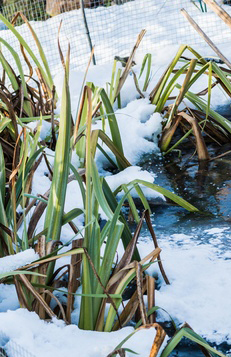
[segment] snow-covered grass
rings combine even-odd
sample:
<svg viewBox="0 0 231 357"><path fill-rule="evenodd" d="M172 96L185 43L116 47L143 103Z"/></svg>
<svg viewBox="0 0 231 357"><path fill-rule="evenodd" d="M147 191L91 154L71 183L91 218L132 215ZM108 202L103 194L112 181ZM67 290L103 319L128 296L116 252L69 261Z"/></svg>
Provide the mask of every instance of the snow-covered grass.
<svg viewBox="0 0 231 357"><path fill-rule="evenodd" d="M230 289L229 278L231 271L231 258L225 259L218 253L217 249L207 244L198 245L193 242L192 237L178 233L170 237L170 243L164 236L158 241L163 251L161 257L167 274L172 285L166 286L162 281L160 290L156 291L156 305L166 310L174 319L176 323L181 324L186 320L195 331L203 336L209 341L218 345L224 342L231 344L231 323L229 314L230 298ZM92 356L105 357L119 342L133 331L133 327L127 327L119 331L111 333L103 333L83 331L74 325L66 326L63 322L56 320L51 323L41 321L36 314L22 309L5 312L3 311L18 309L17 297L12 286L0 285L1 302L0 306L1 312L0 331L4 332L14 342L25 348L35 356L41 355L41 350L44 356L60 356L67 353L74 353L76 348L75 341L80 341L81 352L84 357ZM125 346L140 353L144 357L149 356L150 347L154 337L154 330L148 330L139 333L127 342ZM144 237L139 244L139 250L143 256L152 249L150 239ZM170 320L166 314L159 309L157 318L161 320ZM149 272L155 276L158 270L154 264ZM184 242L180 247L175 244L179 239ZM219 239L219 232L214 233L214 239ZM129 352L127 356L133 356ZM9 351L11 343L9 342Z"/></svg>
<svg viewBox="0 0 231 357"><path fill-rule="evenodd" d="M168 311L175 321L179 324L187 321L195 331L211 342L218 344L225 342L231 345L231 320L228 313L230 305L229 298L231 292L229 281L231 266L230 257L223 258L217 254L215 248L208 245L195 245L188 237L181 234L179 226L179 233L171 238L169 243L167 237L162 237L159 243L163 250L162 257L171 285L167 286L161 281L160 289L156 293L156 304ZM107 355L126 335L133 331L133 327L127 327L117 332L105 333L82 331L74 324L67 326L61 321L55 320L51 323L41 321L35 313L20 309L13 311L19 307L14 287L5 285L0 285L0 329L13 341L24 347L35 356L52 356L75 355L77 348L84 357L90 356L102 357ZM120 130L125 156L134 165L114 175L106 171L106 162L100 151L96 152L96 161L100 172L106 176L106 180L113 191L122 183L126 183L138 178L152 183L156 177L138 166L143 154L152 153L159 155L158 142L158 135L161 130L162 116L158 113L153 114L155 106L151 104L146 93L145 98L139 99L132 76L129 76L121 92L122 102L122 109L114 108ZM125 346L140 353L144 357L148 356L155 333L154 329L140 332L127 342ZM0 273L10 271L37 259L37 257L32 250L27 250L12 257L0 258ZM33 176L32 195L43 194L50 188L50 180L44 158ZM152 70L153 77L148 88L154 87L173 53L171 47L155 54ZM105 87L110 80L112 64L101 66L91 67L87 77L87 81L92 81L95 85ZM64 211L68 212L75 207L84 208L81 192L75 180L68 184ZM70 87L73 117L75 117L84 71L71 71L70 80ZM214 106L227 102L227 98L217 86L212 93L212 102ZM153 249L149 240L142 239L139 243L139 249L143 257ZM64 226L61 235L63 243L67 242L73 237L73 233L69 227ZM193 87L193 91L198 92L206 87L207 76L203 76ZM215 227L204 232L213 235L218 241L225 231ZM62 73L57 73L54 79L59 95L63 77ZM50 124L44 122L39 139L44 139L50 129ZM84 227L83 215L73 220L79 229ZM54 156L52 150L45 149L52 167L54 161ZM138 55L134 72L138 74L141 67L141 61ZM161 195L146 190L145 195L152 198ZM43 229L45 212L37 227L38 231ZM77 168L79 164L79 158L73 155L72 161ZM165 320L167 316L160 312L157 317L161 320ZM154 265L149 271L156 276L156 270ZM93 128L101 128L101 123L96 123ZM33 212L34 207L27 217L28 222ZM44 26L49 30L50 19ZM10 354L11 345L9 341L7 348ZM58 72L54 63L53 73ZM60 101L56 110L59 114L60 106ZM34 123L27 126L34 129ZM21 237L23 227L18 232ZM100 211L102 219L106 217ZM108 127L105 131L110 135ZM123 250L119 249L120 257ZM177 246L181 240L181 247Z"/></svg>

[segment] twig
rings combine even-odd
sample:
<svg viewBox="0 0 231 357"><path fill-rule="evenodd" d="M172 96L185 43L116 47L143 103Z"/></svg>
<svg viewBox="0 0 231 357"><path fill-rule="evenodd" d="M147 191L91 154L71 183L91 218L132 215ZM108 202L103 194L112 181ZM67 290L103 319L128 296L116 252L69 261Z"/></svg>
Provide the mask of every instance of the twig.
<svg viewBox="0 0 231 357"><path fill-rule="evenodd" d="M229 14L222 8L217 4L215 0L203 0L204 2L205 3L220 17L226 24L227 25L231 28L231 18Z"/></svg>
<svg viewBox="0 0 231 357"><path fill-rule="evenodd" d="M122 75L119 81L119 82L115 96L115 100L119 94L122 87L130 71L133 61L136 51L140 44L146 32L147 31L143 29L138 36L137 40L129 57Z"/></svg>
<svg viewBox="0 0 231 357"><path fill-rule="evenodd" d="M184 17L185 17L198 33L208 44L219 57L231 70L231 64L228 59L224 56L216 46L203 31L198 25L187 12L185 9L181 9L181 12Z"/></svg>
<svg viewBox="0 0 231 357"><path fill-rule="evenodd" d="M231 153L231 150L228 151L217 156L210 159L209 161L214 161L214 160L222 158L222 157L226 156L226 155Z"/></svg>

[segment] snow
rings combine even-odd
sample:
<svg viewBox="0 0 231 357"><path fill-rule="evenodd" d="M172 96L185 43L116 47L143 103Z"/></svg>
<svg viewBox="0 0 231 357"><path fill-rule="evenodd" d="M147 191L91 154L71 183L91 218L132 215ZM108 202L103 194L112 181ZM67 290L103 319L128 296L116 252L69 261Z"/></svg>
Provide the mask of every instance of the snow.
<svg viewBox="0 0 231 357"><path fill-rule="evenodd" d="M127 158L130 163L134 165L138 163L144 154L152 152L159 152L158 143L158 135L161 131L163 119L159 113L153 113L155 106L151 104L148 99L139 99L131 101L128 105L121 109L116 110L115 113L121 137L125 157ZM106 163L103 154L99 151L97 151L96 161L99 168ZM102 129L102 122L97 122L93 127L93 129ZM109 125L107 123L106 130L106 134L111 137ZM105 151L111 156L110 151L104 146ZM128 138L128 132L129 134L129 141ZM122 98L123 96L123 90L122 92Z"/></svg>
<svg viewBox="0 0 231 357"><path fill-rule="evenodd" d="M10 311L1 314L0 325L0 329L10 340L5 347L11 357L10 353L16 344L23 347L35 357L40 357L42 352L43 357L61 357L65 355L71 356L79 353L83 357L104 357L108 354L113 351L116 346L128 335L134 331L132 327L127 327L115 332L108 333L102 332L96 332L80 330L76 325L70 325L66 326L64 322L55 319L50 323L41 320L34 312L30 312L24 309L19 309L15 311ZM144 357L148 357L156 332L154 328L147 330L138 332L127 341L124 346L140 354ZM130 357L134 354L128 353L127 356Z"/></svg>
<svg viewBox="0 0 231 357"><path fill-rule="evenodd" d="M32 248L18 253L14 255L6 256L2 258L0 258L0 274L1 274L15 270L40 258L39 257L39 256Z"/></svg>
<svg viewBox="0 0 231 357"><path fill-rule="evenodd" d="M214 227L203 232L211 236L210 244L195 244L193 231L187 235L181 232L179 226L179 233L168 236L161 236L159 243L163 251L161 255L166 272L171 282L171 286L166 286L160 277L161 287L156 293L156 304L168 311L178 324L187 321L195 330L209 341L218 345L225 341L231 345L230 295L231 256L229 252L220 252L213 246L221 241L228 228ZM105 357L124 338L134 330L131 326L112 333L100 333L80 330L76 325L78 317L79 296L75 300L75 309L72 315L73 324L67 326L61 321L44 322L35 313L20 309L14 286L0 284L0 330L11 339L6 346L10 357L11 343L15 342L26 349L35 356L54 357L76 354L76 350L84 357ZM114 108L120 131L125 155L133 166L113 175L106 171L108 162L98 150L96 154L96 162L101 174L105 175L108 183L112 190L137 178L151 182L155 181L156 176L138 166L143 155L149 153L159 154L158 143L158 135L161 130L163 117L159 114L154 112L155 106L151 104L144 92L145 98L140 99L130 74L121 92L122 109ZM73 119L75 117L85 71L81 66L77 69L75 63L79 63L77 53L85 48L85 40L81 35L82 28L75 25L80 13L76 10L69 13L60 15L43 23L33 23L48 57L58 94L61 95L63 75L60 71L60 60L58 55L56 41L58 24L61 18L64 20L60 38L64 51L69 34L74 33L78 41L72 45L70 88ZM176 21L170 11L167 22L157 17L154 25L160 46L158 51L153 52L152 79L149 85L148 92L152 90L169 63L176 53L178 46L169 43L169 24L171 23L171 32L176 33L184 42L190 41L193 30L183 32L175 27L184 24L184 19ZM86 11L92 16L91 24L95 23L93 16L112 19L115 14L123 20L124 31L129 27L129 34L121 42L120 54L128 54L130 50L129 44L131 39L133 44L142 24L137 24L132 29L126 20L132 5L136 4L136 9L145 18L150 7L142 6L142 0L137 0L121 7L101 8ZM116 38L111 35L119 32L120 21L116 26L107 26L107 32L97 43L97 60L103 64L105 58L99 52L104 52L104 56L112 59L117 53ZM39 258L31 248L13 256L0 258L0 273L9 272ZM141 331L127 342L125 346L140 353L144 357L148 356L156 331L151 329L146 331ZM92 81L95 85L106 88L106 83L111 81L112 61L108 63L90 67L86 81ZM49 171L43 158L34 175L32 190L32 195L43 194L50 189ZM71 181L67 188L65 213L76 207L83 208L82 196L77 181ZM218 85L212 92L212 107L228 103L227 97ZM218 27L220 19L211 13L203 14L197 12L206 29L210 30L210 23L215 23ZM139 249L143 257L153 249L149 238L139 241ZM75 234L67 224L62 230L61 236L63 243L69 242ZM137 65L133 67L134 72L139 76L144 53L141 46L136 58ZM195 94L207 86L208 77L204 76L191 89ZM153 15L147 25L146 43L153 45L152 31ZM43 141L50 131L50 124L43 120L40 138ZM213 52L205 46L195 48L205 57L214 56ZM164 197L144 187L144 194L149 198ZM84 223L82 215L73 221L79 229L83 229ZM231 58L230 46L218 46L227 57ZM52 168L54 160L54 153L46 148L47 157ZM1 31L1 35L15 45L13 38L7 31ZM44 228L45 211L37 226L38 232ZM80 165L79 158L73 153L72 162L77 169ZM150 274L159 275L157 264L148 269ZM221 32L225 39L231 40L230 28ZM169 319L162 312L158 312L158 318L162 320ZM27 30L25 24L19 28L20 33L26 34ZM26 125L32 130L36 129L37 122ZM28 222L35 208L34 206L26 218ZM211 38L219 42L220 38L218 33ZM97 122L92 129L101 128L101 123ZM57 105L56 114L60 112L60 100ZM190 3L191 11L196 15L195 8ZM139 81L141 89L144 81L143 76ZM152 1L154 7L161 2ZM110 136L108 124L105 132ZM177 81L182 84L184 75ZM22 235L23 224L18 232ZM174 88L173 95L179 92ZM176 0L176 6L182 3ZM136 197L134 189L131 194ZM112 154L104 147L109 155ZM60 266L64 263L59 261ZM231 8L226 8L230 12ZM50 37L48 42L48 32Z"/></svg>
<svg viewBox="0 0 231 357"><path fill-rule="evenodd" d="M14 286L13 285L1 284L0 285L0 312L4 312L8 310L14 310L18 308L19 308L19 303L17 298L17 294Z"/></svg>
<svg viewBox="0 0 231 357"><path fill-rule="evenodd" d="M155 176L154 174L150 174L149 172L145 170L141 170L141 168L137 166L131 166L117 174L109 176L106 177L106 180L112 191L116 190L121 184L128 184L132 181L136 179L143 180L148 182L153 183ZM164 196L161 194L148 188L143 185L140 185L145 196L149 199L156 198L158 197L164 200L165 200ZM132 197L137 198L139 197L134 188L130 192L132 196ZM120 192L120 196L124 195Z"/></svg>
<svg viewBox="0 0 231 357"><path fill-rule="evenodd" d="M229 281L229 277L231 273L231 259L223 260L218 254L217 249L207 244L196 245L192 240L189 246L176 246L165 239L160 239L159 244L162 249L161 257L165 271L170 281L171 285L161 284L160 290L156 291L156 305L166 310L173 318L176 323L181 324L186 321L197 333L201 335L209 341L218 345L225 341L231 345L231 321L229 313L230 299L230 295L231 291ZM149 252L152 247L151 243L146 240L146 243L138 247L144 257ZM159 310L158 314L160 319L169 320L167 315ZM160 275L156 266L154 264L148 273L156 275L156 271Z"/></svg>
<svg viewBox="0 0 231 357"><path fill-rule="evenodd" d="M132 164L136 164L139 160L143 154L155 151L159 151L157 144L157 135L161 132L162 126L161 124L163 120L159 113L153 113L155 107L146 99L140 99L130 102L125 108L116 111L115 115L116 114L121 135L124 152L125 156ZM128 138L128 132L129 134L129 141ZM153 135L155 132L155 138Z"/></svg>
<svg viewBox="0 0 231 357"><path fill-rule="evenodd" d="M225 227L223 228L213 228L206 230L205 229L205 233L212 235L215 234L220 234L224 232L230 228L226 227L228 228Z"/></svg>
<svg viewBox="0 0 231 357"><path fill-rule="evenodd" d="M137 0L126 3L122 6L100 7L94 9L86 9L86 15L93 45L95 45L95 52L97 64L106 63L113 60L115 55L127 56L132 48L139 32L144 28L148 30L141 44L139 53L154 51L158 57L158 52L162 50L162 60L170 59L171 51L164 51L166 46L170 47L174 44L188 43L191 45L200 44L200 47L205 47L207 56L213 54L211 50L208 54L208 46L204 45L203 41L200 37L180 13L180 10L183 6L189 13L198 23L216 45L231 40L231 35L229 29L213 12L208 9L208 13L202 13L188 0L160 1L145 0L145 6L143 0ZM34 28L43 47L54 72L60 70L61 64L57 46L57 42L58 28L62 19L62 27L60 33L60 42L64 53L70 41L72 54L71 59L72 68L79 66L86 66L89 58L89 46L82 18L81 10L74 10L67 13L61 14L50 19L45 22L32 22ZM5 31L1 31L1 35L9 41L20 53L18 45L9 32ZM18 29L21 34L25 35L27 40L32 42L31 35L28 32L26 25L22 25ZM32 49L37 53L36 46L32 43ZM226 5L224 9L230 13L230 8ZM229 48L225 48L225 56L229 52Z"/></svg>
<svg viewBox="0 0 231 357"><path fill-rule="evenodd" d="M159 238L159 244L162 249L161 258L171 285L165 285L156 264L149 268L149 274L160 277L157 283L161 282L160 289L156 291L156 305L166 310L174 319L179 326L186 320L194 330L208 340L218 345L225 341L231 345L231 321L228 313L230 304L230 288L229 279L231 272L231 259L226 253L222 255L217 249L207 243L198 245L192 240L193 236L180 233L169 236L169 241L164 237ZM55 320L51 323L41 321L36 314L22 309L5 313L6 309L14 310L18 308L16 294L13 287L1 284L0 289L0 309L1 313L0 330L10 337L9 350L11 341L17 343L25 348L35 356L41 355L41 350L44 356L59 356L64 353L72 353L72 348L76 348L75 341L81 341L81 352L84 357L93 356L98 357L105 356L127 335L133 331L132 327L127 327L117 332L104 335L100 333L79 330L76 325L65 326L63 322ZM141 353L144 357L149 355L149 351L155 333L149 331L140 332L140 339L135 336L125 346ZM139 243L139 249L142 258L154 248L149 238L144 237ZM74 317L78 310L80 297L75 297L75 309L72 315L73 322L77 322L78 316ZM157 318L161 320L169 320L168 316L159 309ZM176 246L174 241L186 240L185 246ZM214 233L219 239L220 229L216 228L218 233ZM24 329L19 328L24 325Z"/></svg>

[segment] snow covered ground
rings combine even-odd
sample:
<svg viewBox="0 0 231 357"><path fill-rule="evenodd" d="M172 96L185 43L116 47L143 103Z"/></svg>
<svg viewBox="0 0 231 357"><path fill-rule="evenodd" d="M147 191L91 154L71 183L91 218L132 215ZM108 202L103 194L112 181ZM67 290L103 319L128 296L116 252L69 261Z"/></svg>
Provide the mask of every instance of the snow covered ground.
<svg viewBox="0 0 231 357"><path fill-rule="evenodd" d="M40 320L36 314L23 309L1 313L0 324L0 330L4 332L11 339L7 344L7 351L10 357L12 352L16 349L16 344L23 347L33 355L29 357L37 357L41 356L48 357L78 356L87 357L105 357L128 335L135 330L131 327L127 327L115 332L107 333L80 330L76 325L72 325L66 326L63 321L54 320L51 324ZM142 356L148 356L152 344L155 336L155 329L140 331L129 339L124 346L138 353ZM20 357L20 354L12 354L12 356ZM134 356L134 354L128 353L127 356Z"/></svg>
<svg viewBox="0 0 231 357"><path fill-rule="evenodd" d="M208 13L203 13L189 0L165 0L161 1L155 0L137 0L126 3L122 6L100 7L93 9L86 9L86 15L93 45L95 46L95 54L97 64L107 63L113 60L115 55L125 56L129 55L138 35L142 29L146 29L147 32L140 46L139 53L150 52L155 53L155 57L159 57L161 63L167 60L171 50L165 51L166 47L170 48L173 45L178 45L182 43L187 43L200 47L206 51L206 57L212 52L197 33L181 14L180 9L185 8L188 12L216 45L225 44L231 40L231 33L229 28L208 8ZM73 11L56 16L44 22L32 22L34 28L44 49L49 62L52 66L53 74L59 71L62 67L57 46L58 28L62 19L62 28L60 34L60 42L64 52L67 47L68 42L70 42L71 48L71 64L72 68L86 67L89 56L89 46L80 9ZM17 28L20 34L24 36L26 40L30 42L31 49L37 53L36 45L33 43L31 34L28 32L26 24ZM1 31L1 36L9 42L20 54L18 43L9 31ZM227 55L230 51L229 46L224 46L224 54ZM230 6L224 6L225 10L230 13L231 9Z"/></svg>
<svg viewBox="0 0 231 357"><path fill-rule="evenodd" d="M177 325L187 321L195 331L203 336L209 341L218 345L225 341L231 346L230 291L231 255L220 256L216 249L209 244L197 245L192 241L190 236L182 235L179 228L179 235L170 236L168 241L164 236L159 242L162 249L162 262L172 285L167 286L162 282L161 289L156 292L156 305L166 310L174 319ZM13 287L0 285L0 338L2 331L10 340L6 346L9 353L14 347L13 341L23 347L34 356L57 357L69 354L73 355L77 350L84 357L104 357L115 348L117 344L133 331L133 327L127 327L117 332L109 333L100 333L80 330L75 324L67 326L61 321L55 320L51 323L41 321L36 314L23 309L18 309L17 297ZM128 341L124 346L141 354L142 357L148 357L155 334L155 330L140 331ZM139 245L139 250L143 256L153 248L149 238L143 238ZM170 320L166 313L158 311L158 320ZM149 272L155 275L159 271L154 265ZM217 231L213 237L219 239L222 234L222 230ZM28 262L28 256L23 263ZM176 243L182 242L181 247ZM129 357L133 355L128 352Z"/></svg>
<svg viewBox="0 0 231 357"><path fill-rule="evenodd" d="M171 286L165 286L164 282L156 294L156 304L168 311L178 324L188 322L196 332L218 345L224 341L231 345L230 285L231 263L231 253L222 254L211 244L197 244L191 235L183 235L180 226L178 234L162 236L158 243L163 250L162 255L164 266L171 282ZM34 356L55 357L66 355L73 356L77 353L84 357L105 357L124 338L133 331L133 327L127 327L117 332L109 333L98 333L79 330L76 325L65 326L64 322L55 320L51 323L41 321L36 314L19 308L14 287L0 284L0 338L2 332L11 339L6 346L11 357L12 348L11 343L15 342L26 349ZM105 171L105 164L101 154L97 153L97 164L101 173L107 176L107 181L113 189L124 181L138 178L153 182L156 175L140 169L138 163L144 153L155 152L158 156L157 136L161 129L161 118L159 114L153 114L154 106L148 102L148 98L139 99L132 76L129 76L121 94L123 108L115 111L121 132L125 155L133 166L114 176ZM79 35L73 12L66 15L61 15L44 23L34 25L39 34L49 59L57 90L60 96L63 76L60 71L58 54L55 61L49 49L56 46L56 30L61 17L64 19L63 30L65 34L65 19L68 19L68 26ZM148 88L152 89L176 52L178 46L167 45L163 42L164 47L153 54L152 80ZM142 357L148 356L155 333L154 329L140 332L127 342L125 346L140 353ZM70 77L70 87L73 117L75 117L84 72L81 68L72 70ZM87 80L99 86L103 86L110 81L112 67L111 63L90 68ZM35 173L32 190L32 194L43 194L51 187L46 165L43 161ZM14 269L37 258L29 250L13 259L6 258L0 259L0 273ZM81 208L81 195L77 184L74 180L68 186L65 212L77 206ZM220 88L214 87L212 94L212 107L230 103ZM210 234L214 241L219 242L224 238L231 239L227 224L227 230L214 227L205 233ZM113 45L112 33L109 28L108 37L103 40L99 48L116 54ZM139 248L143 256L152 249L149 237L144 237L139 243ZM160 41L168 38L167 26L163 21L155 25L161 27ZM198 92L207 86L207 76L194 85L193 91ZM137 56L134 71L139 74L144 53L140 51ZM63 227L62 238L65 243L73 237L69 227ZM195 49L207 57L213 55L212 51L202 46ZM221 45L220 49L231 59L230 46ZM206 21L219 21L210 13L201 15ZM48 44L43 34L44 28L54 36ZM45 122L40 137L44 138L50 129L49 125ZM75 222L80 229L83 224L83 218L79 217ZM53 153L47 149L48 158L52 166ZM130 5L124 6L124 23ZM228 28L224 35L231 40L231 32ZM141 7L141 0L136 0L139 7L145 14L145 7ZM123 50L128 54L128 43L125 41ZM38 229L43 227L44 215L39 222ZM136 27L129 36L134 37L138 32ZM167 319L166 315L159 313L159 318L163 320ZM98 14L106 9L91 10ZM72 65L79 58L72 56ZM78 164L78 158L73 156L72 161ZM25 26L21 26L20 31L25 34ZM172 23L172 31L176 30L176 24ZM153 266L153 275L158 270ZM147 196L149 197L154 194L148 191ZM113 6L110 11L118 8ZM151 35L147 40L152 41ZM33 128L34 124L27 125ZM81 47L81 41L77 46ZM75 54L75 48L71 48Z"/></svg>

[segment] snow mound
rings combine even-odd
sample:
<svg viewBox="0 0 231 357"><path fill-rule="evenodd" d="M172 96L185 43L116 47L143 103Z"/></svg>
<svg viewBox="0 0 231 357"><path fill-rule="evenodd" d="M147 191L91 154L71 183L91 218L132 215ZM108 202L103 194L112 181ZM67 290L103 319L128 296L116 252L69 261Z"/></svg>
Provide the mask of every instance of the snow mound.
<svg viewBox="0 0 231 357"><path fill-rule="evenodd" d="M105 178L112 191L113 191L122 184L128 184L132 181L136 179L142 180L151 183L155 182L154 181L155 175L150 173L146 170L142 170L139 166L131 166L117 174L110 176L108 176ZM144 186L145 185L140 185L145 196L145 197L150 199L153 198L157 198L157 197L162 199L165 200L164 196L161 194L151 189ZM132 189L130 193L134 198L138 198L139 197L135 189ZM120 192L120 196L124 195Z"/></svg>
<svg viewBox="0 0 231 357"><path fill-rule="evenodd" d="M52 324L41 320L34 312L30 312L24 309L19 309L15 311L10 311L1 314L0 325L0 329L10 340L5 347L9 354L15 342L24 348L36 357L57 357L70 356L81 355L81 357L104 357L108 354L113 351L116 346L128 335L134 331L132 327L126 327L118 331L109 333L105 332L97 332L80 330L76 325L65 325L63 321L54 319ZM126 342L125 347L129 348L145 357L149 356L150 351L156 331L154 328L147 330L142 330L138 332L130 339ZM126 355L129 357L135 356L128 352Z"/></svg>
<svg viewBox="0 0 231 357"><path fill-rule="evenodd" d="M15 270L38 259L39 259L39 255L32 249L28 249L26 250L18 253L14 255L7 256L2 258L0 258L0 274L1 274Z"/></svg>

